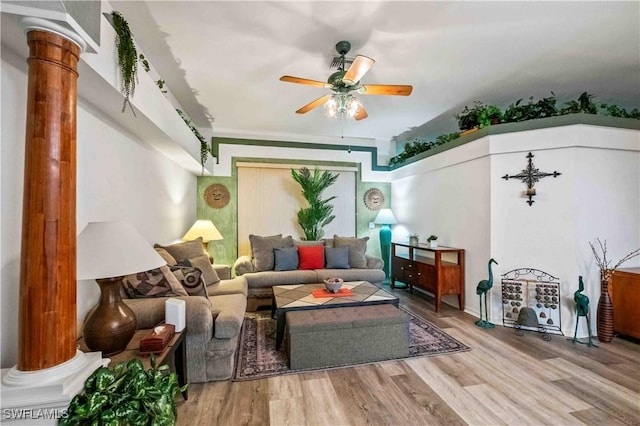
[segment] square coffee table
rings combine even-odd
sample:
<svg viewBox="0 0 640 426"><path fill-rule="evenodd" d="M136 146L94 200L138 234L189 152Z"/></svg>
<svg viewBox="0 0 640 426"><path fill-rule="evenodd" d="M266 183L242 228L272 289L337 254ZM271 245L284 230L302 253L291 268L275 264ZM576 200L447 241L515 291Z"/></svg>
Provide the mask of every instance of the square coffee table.
<svg viewBox="0 0 640 426"><path fill-rule="evenodd" d="M280 348L284 335L286 312L294 310L303 310L353 306L384 304L392 304L397 307L399 303L398 298L384 290L366 281L343 282L342 288L351 289L352 296L333 297L327 292L327 297L317 298L312 294L312 290L325 289L324 283L273 286L272 317L276 315L276 349Z"/></svg>

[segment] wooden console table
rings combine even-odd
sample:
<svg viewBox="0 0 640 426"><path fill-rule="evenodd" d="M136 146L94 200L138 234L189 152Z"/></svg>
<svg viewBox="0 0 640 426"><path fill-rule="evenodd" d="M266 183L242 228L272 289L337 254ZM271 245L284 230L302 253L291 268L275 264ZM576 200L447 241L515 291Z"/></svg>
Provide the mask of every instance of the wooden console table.
<svg viewBox="0 0 640 426"><path fill-rule="evenodd" d="M407 284L411 293L414 286L427 291L435 295L435 311L439 312L442 295L458 295L459 310L464 310L465 271L464 256L465 250L448 247L440 247L432 248L427 244L412 245L405 243L398 243L392 242L392 257L391 288L395 288L395 281L397 280ZM398 247L408 248L408 253L399 253Z"/></svg>
<svg viewBox="0 0 640 426"><path fill-rule="evenodd" d="M162 352L155 354L156 360L156 366L166 365L173 366L177 375L179 387L186 385L187 375L186 342L185 343L186 329L181 332L176 332L174 336L166 347ZM135 333L125 350L119 353L109 356L110 361L109 365L123 361L128 361L137 357L141 360L145 370L150 369L150 355L141 355L139 350L140 346L140 340L149 333L151 329L139 329ZM86 347L83 337L77 340L79 350L86 352L90 350ZM188 387L182 394L186 401L188 398Z"/></svg>
<svg viewBox="0 0 640 426"><path fill-rule="evenodd" d="M640 268L626 268L624 269L619 269L613 272L610 284L614 315L614 331L619 333L640 339Z"/></svg>

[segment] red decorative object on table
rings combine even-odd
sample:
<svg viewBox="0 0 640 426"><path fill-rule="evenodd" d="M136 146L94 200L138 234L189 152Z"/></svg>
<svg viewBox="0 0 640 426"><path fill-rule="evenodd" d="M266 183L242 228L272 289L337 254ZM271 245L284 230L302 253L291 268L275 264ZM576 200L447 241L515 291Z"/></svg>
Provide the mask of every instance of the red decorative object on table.
<svg viewBox="0 0 640 426"><path fill-rule="evenodd" d="M353 294L351 290L346 288L341 288L337 293L333 293L328 291L327 289L322 289L312 290L312 294L315 298L319 298L340 297L353 296Z"/></svg>
<svg viewBox="0 0 640 426"><path fill-rule="evenodd" d="M172 324L162 324L153 328L150 333L145 336L140 342L140 354L145 355L153 353L160 353L165 349L175 334L175 326Z"/></svg>

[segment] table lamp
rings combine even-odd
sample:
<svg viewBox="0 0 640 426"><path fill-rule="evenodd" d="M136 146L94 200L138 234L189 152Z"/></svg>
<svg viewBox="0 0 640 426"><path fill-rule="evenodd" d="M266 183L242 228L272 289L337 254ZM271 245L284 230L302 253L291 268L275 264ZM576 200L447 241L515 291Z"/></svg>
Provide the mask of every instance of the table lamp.
<svg viewBox="0 0 640 426"><path fill-rule="evenodd" d="M100 287L101 293L99 304L85 321L83 332L86 345L91 351L101 351L107 356L123 351L135 333L136 327L136 318L134 313L122 300L120 295L121 281L124 276L161 267L167 264L147 241L127 222L90 222L77 238L77 280L95 279Z"/></svg>
<svg viewBox="0 0 640 426"><path fill-rule="evenodd" d="M203 241L203 250L209 257L211 263L213 263L213 256L210 255L208 249L208 242L214 240L220 240L224 239L211 220L197 220L182 238L184 241L193 240L202 237Z"/></svg>
<svg viewBox="0 0 640 426"><path fill-rule="evenodd" d="M383 270L385 273L385 279L388 280L390 276L390 262L391 258L390 254L391 248L391 238L392 234L390 226L398 223L395 217L390 209L381 209L374 221L375 224L381 224L380 235L381 256L384 263Z"/></svg>

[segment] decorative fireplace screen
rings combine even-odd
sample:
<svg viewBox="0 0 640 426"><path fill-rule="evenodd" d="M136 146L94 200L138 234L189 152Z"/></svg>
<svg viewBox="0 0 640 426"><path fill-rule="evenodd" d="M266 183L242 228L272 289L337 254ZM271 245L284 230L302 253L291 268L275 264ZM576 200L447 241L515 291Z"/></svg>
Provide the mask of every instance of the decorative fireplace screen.
<svg viewBox="0 0 640 426"><path fill-rule="evenodd" d="M543 271L531 268L518 268L503 274L501 282L502 290L503 325L516 328L516 335L522 335L524 330L542 333L542 338L547 341L551 339L549 333L563 335L561 325L561 300L559 279Z"/></svg>

